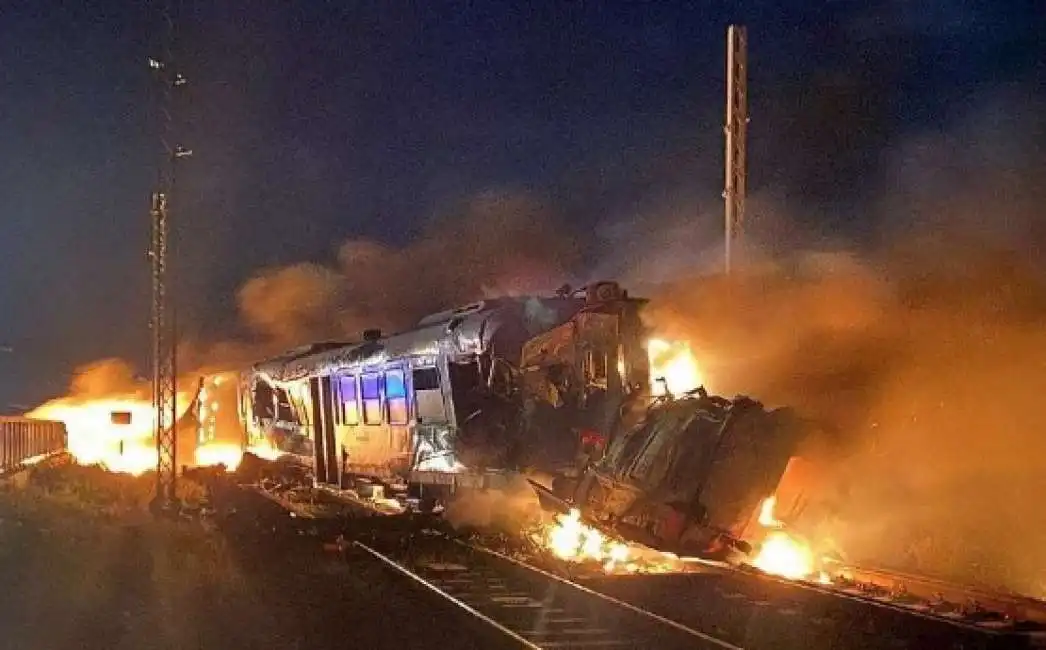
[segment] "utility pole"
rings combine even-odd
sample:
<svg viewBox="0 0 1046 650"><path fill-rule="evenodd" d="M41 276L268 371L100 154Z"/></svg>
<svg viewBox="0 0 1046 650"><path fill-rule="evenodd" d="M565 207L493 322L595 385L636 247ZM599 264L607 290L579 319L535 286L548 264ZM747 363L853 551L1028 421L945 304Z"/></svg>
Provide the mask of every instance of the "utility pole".
<svg viewBox="0 0 1046 650"><path fill-rule="evenodd" d="M170 198L174 187L176 162L192 153L174 142L175 93L186 84L186 79L173 69L174 23L168 4L163 12L164 27L160 58L150 58L148 62L158 89L156 104L161 146L161 160L157 170L156 188L151 197L152 238L150 251L152 286L152 304L150 324L152 339L154 428L156 437L157 461L157 481L153 509L156 513L170 510L176 503L177 461L176 423L177 419L177 378L176 374L177 330L174 310L171 304L172 282L170 259L174 250L170 224Z"/></svg>
<svg viewBox="0 0 1046 650"><path fill-rule="evenodd" d="M727 76L726 95L725 156L725 186L723 195L725 202L725 271L729 275L733 263L734 249L742 233L747 185L746 142L748 118L747 93L747 31L745 26L730 25L727 32L727 46L726 69Z"/></svg>

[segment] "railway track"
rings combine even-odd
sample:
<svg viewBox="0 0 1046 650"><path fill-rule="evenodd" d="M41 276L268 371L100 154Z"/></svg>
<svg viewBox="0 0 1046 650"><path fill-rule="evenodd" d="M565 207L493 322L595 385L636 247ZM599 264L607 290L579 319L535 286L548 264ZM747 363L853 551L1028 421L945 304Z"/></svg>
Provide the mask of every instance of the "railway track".
<svg viewBox="0 0 1046 650"><path fill-rule="evenodd" d="M379 549L358 541L354 543L356 549L387 566L393 572L440 596L457 607L462 613L482 621L525 648L574 649L703 648L722 650L740 650L737 646L635 606L605 595L523 563L443 539L430 541L424 549Z"/></svg>
<svg viewBox="0 0 1046 650"><path fill-rule="evenodd" d="M434 534L423 540L352 542L350 553L379 562L395 575L443 598L467 617L481 621L524 648L716 648L720 650L746 648L825 648L864 649L941 648L984 649L1041 647L1042 636L1003 625L977 625L955 618L912 611L863 597L842 597L837 593L753 574L716 570L685 574L618 576L570 580L500 553Z"/></svg>
<svg viewBox="0 0 1046 650"><path fill-rule="evenodd" d="M858 583L827 586L791 581L748 570L710 565L682 574L614 576L572 573L568 579L519 559L433 530L422 530L434 521L381 516L336 523L292 517L285 520L313 528L321 524L320 538L329 539L341 532L340 548L350 563L362 561L380 564L391 578L425 591L473 625L484 626L515 646L530 648L794 648L798 649L833 648L860 650L876 648L1046 648L1043 626L1014 620L976 607L954 608L902 589L885 587L891 574L879 572L877 585Z"/></svg>

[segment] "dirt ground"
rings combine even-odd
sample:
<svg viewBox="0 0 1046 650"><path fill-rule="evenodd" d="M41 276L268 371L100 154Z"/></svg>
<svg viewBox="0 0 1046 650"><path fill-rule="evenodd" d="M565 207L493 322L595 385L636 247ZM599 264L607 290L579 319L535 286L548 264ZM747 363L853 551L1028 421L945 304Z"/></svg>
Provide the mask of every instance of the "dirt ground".
<svg viewBox="0 0 1046 650"><path fill-rule="evenodd" d="M95 474L85 477L78 468L69 479L45 474L24 489L0 493L0 575L4 585L0 607L0 648L22 649L103 648L107 650L268 648L290 650L350 647L375 648L411 647L498 648L504 641L426 592L373 562L350 562L322 551L319 541L282 528L284 514L253 503L242 503L238 513L209 528L197 522L157 521L140 506L150 484L135 484L133 479Z"/></svg>

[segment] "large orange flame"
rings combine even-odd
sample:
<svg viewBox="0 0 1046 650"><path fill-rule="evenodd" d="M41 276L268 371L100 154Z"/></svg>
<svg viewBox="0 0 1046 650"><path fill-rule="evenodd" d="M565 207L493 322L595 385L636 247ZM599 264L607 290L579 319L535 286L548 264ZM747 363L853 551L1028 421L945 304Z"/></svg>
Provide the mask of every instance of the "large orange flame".
<svg viewBox="0 0 1046 650"><path fill-rule="evenodd" d="M652 394L656 396L665 394L666 390L673 394L679 394L702 386L704 382L697 360L687 342L669 341L654 338L647 341L647 351L649 360Z"/></svg>

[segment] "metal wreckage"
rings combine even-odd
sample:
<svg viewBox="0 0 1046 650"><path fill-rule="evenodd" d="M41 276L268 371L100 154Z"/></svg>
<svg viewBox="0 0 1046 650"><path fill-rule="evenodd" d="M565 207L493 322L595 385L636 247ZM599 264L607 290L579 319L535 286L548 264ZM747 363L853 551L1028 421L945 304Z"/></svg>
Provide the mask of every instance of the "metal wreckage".
<svg viewBox="0 0 1046 650"><path fill-rule="evenodd" d="M484 300L427 316L411 330L387 336L373 329L355 343L325 342L303 347L256 364L238 377L238 414L248 450L264 448L307 465L316 484L343 488L363 476L412 505L427 510L461 490L498 487L511 477L542 475L555 477L544 494L579 508L585 517L611 528L621 536L660 549L693 555L715 556L736 547L760 502L774 491L809 425L787 409L769 410L753 399L713 397L700 388L683 394L652 396L652 377L641 311L647 300L631 297L615 282L600 282L575 290L565 286L553 295Z"/></svg>

